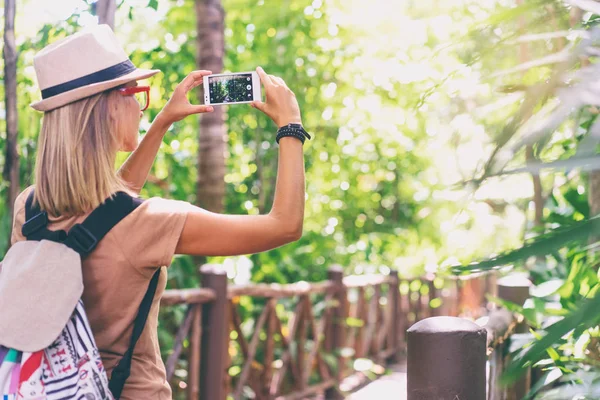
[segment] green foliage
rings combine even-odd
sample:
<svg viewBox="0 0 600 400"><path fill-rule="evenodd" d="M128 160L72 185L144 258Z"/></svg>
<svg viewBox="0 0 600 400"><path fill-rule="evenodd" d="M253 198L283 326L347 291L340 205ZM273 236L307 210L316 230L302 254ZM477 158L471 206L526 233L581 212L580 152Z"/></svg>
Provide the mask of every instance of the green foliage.
<svg viewBox="0 0 600 400"><path fill-rule="evenodd" d="M148 3L148 7L153 8L155 10L159 9L158 8L158 0L149 0Z"/></svg>
<svg viewBox="0 0 600 400"><path fill-rule="evenodd" d="M443 258L430 255L444 246L434 214L446 201L429 199L437 182L426 148L427 135L423 134L428 118L412 109L427 82L416 80L407 83L389 71L379 79L379 62L393 63L392 59L402 52L415 52L405 62L418 58L422 43L416 42L406 49L379 40L364 25L346 21L338 16L343 5L304 0L298 1L258 2L251 7L238 0L225 0L225 71L253 71L260 64L269 73L283 77L297 95L305 125L315 138L305 145L307 180L306 220L303 238L296 243L271 251L246 257L212 258L209 262L223 262L234 283L318 281L325 279L327 267L333 264L345 265L349 273L386 272L390 266L402 267L405 275L420 275L427 260ZM148 0L143 2L124 0L118 3L116 30L135 64L142 68L157 68L163 72L151 79L151 105L140 125L143 134L176 85L196 67L196 15L193 1ZM267 213L272 206L277 166L277 147L274 141L276 126L265 116L246 105L226 107L227 136L225 209L227 213L239 214ZM75 11L67 20L44 25L33 36L20 36L19 99L21 173L22 187L31 184L41 116L27 107L39 97L31 65L33 55L46 45L77 30L90 19L91 7ZM195 202L199 124L195 116L173 125L166 135L142 195L146 197L161 196ZM199 287L197 267L191 257L177 256L169 271L168 288ZM165 360L172 348L175 333L185 316L182 308L161 309L159 336ZM249 336L265 303L247 298L239 300L244 335ZM5 200L7 184L0 183L0 237L6 237L10 226ZM296 303L281 301L278 311L284 325ZM234 376L241 360L239 353L233 352L231 372ZM0 165L4 164L4 143L0 136ZM198 102L201 97L198 92L190 95L191 102ZM382 32L390 36L394 27L388 25ZM186 369L185 354L177 368ZM317 311L324 299L314 298ZM187 379L176 373L176 384ZM175 396L180 395L181 388L174 385ZM437 104L441 106L450 100L445 97ZM428 40L432 49L439 40ZM123 162L127 154L120 154L118 162ZM331 360L332 355L324 354L324 360ZM260 350L257 359L264 357Z"/></svg>
<svg viewBox="0 0 600 400"><path fill-rule="evenodd" d="M592 83L597 64L580 61L594 51L599 33L594 7L577 28L587 30L580 36L570 39L571 48L560 52L553 50L559 57L548 55L553 51L538 45L530 44L529 49L539 59L509 68L501 76L508 81L511 75L520 78L508 84L512 91L515 86L525 88L521 104L513 110L506 123L494 138L494 148L474 181L478 186L493 177L520 173L545 174L545 182L552 187L543 204L544 209L542 226L530 226L523 246L479 262L454 267L453 271L459 274L499 269L507 265L527 270L535 285L530 298L523 307L495 299L500 304L523 315L532 328L531 334L512 344L513 360L503 377L505 383L512 382L521 375L527 366L536 366L547 373L542 380L536 383L527 397L539 399L598 398L598 327L600 320L595 312L600 304L598 269L598 215L591 215L591 205L600 201L591 190L586 190L588 176L579 173L598 170L597 149L596 90ZM494 23L500 26L509 26L519 21L529 34L536 31L536 24L525 23L525 16L538 11L528 10L524 5L511 11L510 15L499 14ZM565 29L568 14L561 5L547 2L552 18ZM533 155L523 167L527 145ZM586 8L591 5L575 1L575 5ZM546 37L562 37L563 33L552 36L545 29ZM557 64L550 69L548 62Z"/></svg>
<svg viewBox="0 0 600 400"><path fill-rule="evenodd" d="M542 235L536 236L533 240L526 242L524 246L488 260L473 263L467 266L458 266L453 268L453 272L458 274L466 272L470 273L486 271L499 268L503 266L527 259L531 257L552 254L555 250L566 246L570 244L580 242L587 239L600 229L600 215L586 220L572 223L567 226L562 226L554 229Z"/></svg>
<svg viewBox="0 0 600 400"><path fill-rule="evenodd" d="M595 46L597 15L587 14L580 27L593 36L575 34L541 38L537 36L569 29L569 10L560 1L528 0L516 7L512 2L463 0L450 2L431 0L412 2L342 0L256 1L225 0L225 71L251 71L258 65L283 78L297 94L305 125L315 138L306 144L307 197L304 235L297 243L252 256L209 259L224 264L234 283L318 281L325 278L328 265L342 264L349 273L386 272L392 266L408 277L455 264L459 274L511 265L527 269L539 292L523 307L504 304L523 314L536 330L534 343L518 354L516 366L540 362L551 375L551 385L564 385L589 378L590 359L572 356L575 346L593 348L597 320L586 313L597 303L597 261L591 254L598 218L590 214L586 175L578 172L597 169L596 109L597 95L592 89L597 63L582 66L579 60ZM136 66L162 70L150 81L152 103L141 125L143 134L177 84L196 67L196 13L193 0L123 0L118 3L117 32ZM226 108L227 139L225 212L250 215L268 212L272 204L278 160L274 124L258 111L242 105ZM39 97L30 63L36 51L90 22L91 0L65 20L45 24L33 34L19 35L19 141L22 187L31 183L41 116L27 107ZM174 124L164 138L143 195L171 197L195 203L199 125L196 116ZM543 226L533 226L522 216L530 197L521 173L541 171L545 193ZM197 267L191 257L177 256L169 270L168 288L198 287ZM182 307L161 310L159 335L165 358L184 315ZM242 297L239 306L243 334L249 338L264 302ZM5 239L10 228L5 200L8 182L0 182L0 238ZM295 304L292 300L280 302L276 311L285 324ZM528 55L535 64L520 65L519 45L528 42ZM231 376L240 373L240 351L233 346ZM555 63L547 57L560 52L564 45L570 45L569 56ZM531 145L536 162L526 161L526 145ZM0 165L4 165L4 137L0 135ZM7 240L0 240L0 255L6 250ZM194 103L201 98L198 92L190 94ZM358 326L362 321L349 319L348 324ZM555 343L556 350L538 344ZM186 368L185 355L177 367ZM334 355L322 355L330 363ZM485 257L488 261L469 263Z"/></svg>

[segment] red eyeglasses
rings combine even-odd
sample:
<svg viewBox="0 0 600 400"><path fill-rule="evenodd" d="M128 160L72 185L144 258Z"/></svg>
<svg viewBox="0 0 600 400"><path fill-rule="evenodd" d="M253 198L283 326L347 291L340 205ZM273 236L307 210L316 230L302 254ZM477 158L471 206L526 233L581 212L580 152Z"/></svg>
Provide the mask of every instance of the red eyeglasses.
<svg viewBox="0 0 600 400"><path fill-rule="evenodd" d="M149 96L150 86L131 86L129 87L124 87L117 89L120 94L124 96L135 96L140 106L140 110L144 111L148 108L149 104Z"/></svg>

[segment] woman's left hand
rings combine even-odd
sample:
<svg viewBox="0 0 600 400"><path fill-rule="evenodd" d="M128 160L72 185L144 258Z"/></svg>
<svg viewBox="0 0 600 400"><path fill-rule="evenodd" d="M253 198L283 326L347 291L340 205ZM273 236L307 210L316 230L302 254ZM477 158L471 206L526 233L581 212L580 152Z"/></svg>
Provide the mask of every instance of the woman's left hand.
<svg viewBox="0 0 600 400"><path fill-rule="evenodd" d="M189 91L203 83L203 77L212 74L212 72L207 70L199 70L192 72L178 84L169 100L160 113L161 118L162 118L170 124L171 123L179 121L192 114L206 113L214 110L212 106L200 105L194 105L189 102L188 97Z"/></svg>

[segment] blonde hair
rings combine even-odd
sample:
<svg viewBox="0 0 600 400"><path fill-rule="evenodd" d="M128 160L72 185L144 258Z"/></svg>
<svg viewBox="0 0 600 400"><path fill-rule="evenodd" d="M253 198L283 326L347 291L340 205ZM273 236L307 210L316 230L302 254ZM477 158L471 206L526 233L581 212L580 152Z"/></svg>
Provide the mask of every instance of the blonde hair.
<svg viewBox="0 0 600 400"><path fill-rule="evenodd" d="M114 111L120 109L113 104L123 98L114 91L110 91L95 95L44 113L41 132L39 136L35 172L35 190L34 201L39 203L41 209L53 216L70 216L83 214L95 208L117 191L128 190L127 185L120 179L115 170L116 155L119 148L119 139L117 134L118 122Z"/></svg>

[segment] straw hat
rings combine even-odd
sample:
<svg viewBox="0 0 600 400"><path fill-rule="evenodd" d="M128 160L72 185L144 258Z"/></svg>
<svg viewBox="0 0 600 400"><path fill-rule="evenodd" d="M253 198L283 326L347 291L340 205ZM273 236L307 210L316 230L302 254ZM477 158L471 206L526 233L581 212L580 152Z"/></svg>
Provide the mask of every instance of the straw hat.
<svg viewBox="0 0 600 400"><path fill-rule="evenodd" d="M86 29L58 41L42 49L34 58L34 66L42 96L42 100L31 104L34 109L41 111L48 111L132 81L147 78L161 71L136 68L118 42L111 28L107 25L98 25Z"/></svg>

